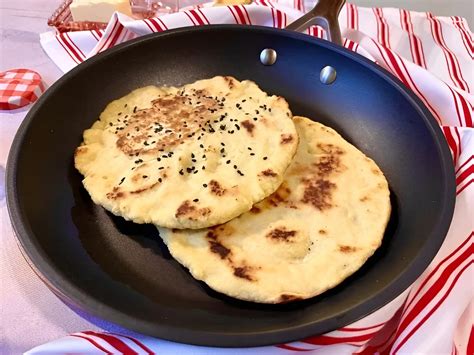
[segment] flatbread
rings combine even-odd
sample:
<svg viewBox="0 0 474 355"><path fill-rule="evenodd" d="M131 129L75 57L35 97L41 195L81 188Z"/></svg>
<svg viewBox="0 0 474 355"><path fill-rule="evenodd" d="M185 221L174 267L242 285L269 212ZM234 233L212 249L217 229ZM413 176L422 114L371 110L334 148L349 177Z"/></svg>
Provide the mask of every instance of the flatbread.
<svg viewBox="0 0 474 355"><path fill-rule="evenodd" d="M84 132L84 141L75 153L75 166L84 176L83 184L95 202L115 214L138 223L152 223L171 228L201 228L223 223L250 209L254 203L274 192L282 182L283 175L295 153L298 139L288 104L282 97L269 96L250 81L239 81L231 77L215 77L178 88L149 86L139 89L109 104L92 127Z"/></svg>
<svg viewBox="0 0 474 355"><path fill-rule="evenodd" d="M172 256L187 268L196 279L203 281L215 290L238 299L263 303L281 303L313 297L337 285L361 267L381 244L391 209L387 181L376 163L346 141L332 129L303 117L294 117L300 140L299 147L292 163L288 169L283 183L276 192L253 207L251 211L223 225L201 230L174 230L159 228L160 235L168 247Z"/></svg>

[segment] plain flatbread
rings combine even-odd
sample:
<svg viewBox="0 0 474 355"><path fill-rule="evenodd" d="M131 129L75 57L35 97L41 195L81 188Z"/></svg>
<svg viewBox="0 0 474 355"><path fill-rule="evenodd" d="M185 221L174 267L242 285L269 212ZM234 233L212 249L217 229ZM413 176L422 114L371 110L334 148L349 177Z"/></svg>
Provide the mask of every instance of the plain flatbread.
<svg viewBox="0 0 474 355"><path fill-rule="evenodd" d="M252 205L274 192L282 182L283 175L295 153L298 139L288 104L282 97L269 96L250 81L239 81L231 77L215 77L178 88L149 86L137 90L109 104L92 127L84 132L84 142L75 151L75 166L84 176L83 184L95 202L115 214L138 223L152 223L171 228L201 228L223 223L250 209Z"/></svg>
<svg viewBox="0 0 474 355"><path fill-rule="evenodd" d="M159 228L160 235L174 258L187 267L195 278L203 281L217 291L239 299L263 303L281 303L313 297L335 286L361 267L380 245L391 211L388 184L383 174L376 164L330 128L301 117L294 118L300 140L299 146L294 160L288 169L283 183L274 194L254 206L252 210L225 224L204 230L174 230Z"/></svg>

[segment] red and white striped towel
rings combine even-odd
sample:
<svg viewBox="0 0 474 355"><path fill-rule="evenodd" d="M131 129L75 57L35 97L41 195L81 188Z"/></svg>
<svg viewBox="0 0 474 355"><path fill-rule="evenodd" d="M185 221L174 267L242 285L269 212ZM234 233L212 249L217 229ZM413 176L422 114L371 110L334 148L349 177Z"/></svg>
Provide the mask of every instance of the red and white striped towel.
<svg viewBox="0 0 474 355"><path fill-rule="evenodd" d="M445 242L430 266L412 286L388 305L361 320L333 332L282 345L244 349L218 349L179 344L130 333L117 334L83 331L32 349L27 354L79 353L84 354L109 353L146 354L285 354L304 351L311 354L403 354L474 354L474 335L473 326L474 304L473 298L474 184L473 71L474 48L473 35L464 19L459 17L437 17L430 14L390 8L361 8L348 3L341 12L339 19L346 47L372 59L399 78L405 85L418 95L441 125L454 159L456 173L457 195L454 218ZM154 19L135 21L120 14L114 14L105 31L89 31L59 34L46 33L41 36L42 46L55 63L65 72L92 55L125 41L146 34L184 26L223 23L251 24L282 28L294 20L314 4L300 0L256 0L253 5L218 7L202 6ZM324 37L323 31L316 26L306 32L313 36Z"/></svg>

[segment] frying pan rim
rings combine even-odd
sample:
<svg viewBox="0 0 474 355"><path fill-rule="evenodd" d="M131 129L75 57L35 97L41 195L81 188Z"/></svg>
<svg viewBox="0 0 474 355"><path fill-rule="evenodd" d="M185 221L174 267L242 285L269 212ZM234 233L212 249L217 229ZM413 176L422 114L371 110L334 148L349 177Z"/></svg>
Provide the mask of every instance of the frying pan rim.
<svg viewBox="0 0 474 355"><path fill-rule="evenodd" d="M354 314L350 321L353 322L382 307L400 295L424 271L436 254L445 239L454 212L455 194L455 178L451 155L447 144L437 122L419 98L405 87L395 76L363 56L326 41L297 32L260 26L222 25L209 25L211 26L185 27L147 35L124 43L92 57L63 75L44 93L30 110L21 124L12 143L7 162L6 177L6 194L7 206L17 243L25 259L42 281L59 297L93 315L145 334L159 334L160 338L183 343L208 346L237 347L260 346L292 341L334 329L347 324L336 320L330 329L321 329L320 323L341 316L344 312L316 322L309 322L292 327L248 333L235 333L216 331L202 331L191 328L176 327L161 323L154 323L133 317L119 309L113 308L97 300L79 288L65 276L61 270L54 268L54 263L43 251L28 221L17 192L16 179L19 155L23 147L26 133L37 112L44 102L72 77L80 74L83 69L96 63L150 41L165 37L185 35L189 36L196 32L217 31L248 31L267 34L275 34L310 43L346 56L374 72L387 81L404 96L417 111L435 140L443 169L444 187L443 193L440 197L443 206L436 224L431 231L431 243L425 243L411 263L406 266L405 270L386 287L348 310Z"/></svg>

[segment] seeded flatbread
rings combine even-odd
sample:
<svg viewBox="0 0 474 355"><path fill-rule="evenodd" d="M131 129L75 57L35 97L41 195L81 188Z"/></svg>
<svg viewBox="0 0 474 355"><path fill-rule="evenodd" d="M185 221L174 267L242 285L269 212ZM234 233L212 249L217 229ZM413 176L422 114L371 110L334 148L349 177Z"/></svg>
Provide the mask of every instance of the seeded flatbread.
<svg viewBox="0 0 474 355"><path fill-rule="evenodd" d="M201 230L174 230L159 228L160 235L167 245L172 256L187 268L196 279L201 280L217 291L239 299L263 303L281 303L313 297L337 285L361 267L380 245L391 211L388 184L383 174L376 164L330 128L302 117L294 117L300 140L299 147L292 163L288 169L283 183L274 194L257 204L250 211L223 225Z"/></svg>
<svg viewBox="0 0 474 355"><path fill-rule="evenodd" d="M298 139L288 104L282 97L269 96L250 81L239 81L231 77L215 77L178 88L150 86L136 90L120 99L109 104L92 127L84 132L84 143L75 151L75 166L84 176L83 184L95 202L115 214L138 223L152 223L171 228L201 228L223 223L250 209L252 205L275 191L282 181L283 175L295 153Z"/></svg>

